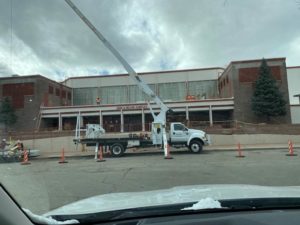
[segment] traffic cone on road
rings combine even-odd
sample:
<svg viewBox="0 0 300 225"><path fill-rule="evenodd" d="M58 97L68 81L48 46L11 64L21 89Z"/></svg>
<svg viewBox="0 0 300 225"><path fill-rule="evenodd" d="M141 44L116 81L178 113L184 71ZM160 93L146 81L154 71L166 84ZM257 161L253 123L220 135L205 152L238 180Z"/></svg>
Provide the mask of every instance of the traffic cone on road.
<svg viewBox="0 0 300 225"><path fill-rule="evenodd" d="M59 162L60 164L67 163L69 162L65 160L64 147L61 152L61 158Z"/></svg>
<svg viewBox="0 0 300 225"><path fill-rule="evenodd" d="M173 159L173 158L170 154L170 147L168 143L167 146L167 155L163 158L166 159Z"/></svg>
<svg viewBox="0 0 300 225"><path fill-rule="evenodd" d="M245 157L242 153L242 151L240 143L237 144L237 149L238 155L235 157L240 158L244 158Z"/></svg>
<svg viewBox="0 0 300 225"><path fill-rule="evenodd" d="M288 156L296 156L298 155L294 153L293 144L291 140L289 140L288 143L289 153L285 155Z"/></svg>
<svg viewBox="0 0 300 225"><path fill-rule="evenodd" d="M22 160L21 165L27 165L31 164L29 161L28 157L28 153L27 150L24 150L24 154L23 161Z"/></svg>
<svg viewBox="0 0 300 225"><path fill-rule="evenodd" d="M102 146L99 146L98 153L98 157L97 162L102 162L107 161L103 159L103 150Z"/></svg>

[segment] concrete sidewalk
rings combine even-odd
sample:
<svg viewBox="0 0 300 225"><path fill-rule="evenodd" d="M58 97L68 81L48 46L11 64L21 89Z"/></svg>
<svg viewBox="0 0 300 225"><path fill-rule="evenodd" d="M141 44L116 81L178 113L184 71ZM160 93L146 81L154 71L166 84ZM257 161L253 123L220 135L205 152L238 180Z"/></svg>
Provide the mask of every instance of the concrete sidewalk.
<svg viewBox="0 0 300 225"><path fill-rule="evenodd" d="M251 145L247 144L242 144L240 145L242 150L269 150L282 149L286 149L288 152L288 145L286 144L253 144ZM214 145L210 146L206 146L204 149L205 150L227 150L236 151L238 147L237 145ZM300 144L294 144L293 147L295 149L300 149Z"/></svg>
<svg viewBox="0 0 300 225"><path fill-rule="evenodd" d="M241 148L243 151L260 150L286 150L288 153L288 146L284 144L261 144L245 145L241 144ZM88 157L89 158L94 157L95 152L91 150L85 151L79 151L81 150L75 151L76 150L72 151L66 151L65 153L65 157L68 158L79 158L83 157L84 158ZM204 147L204 151L237 151L237 145L214 145L210 146L206 146ZM41 155L35 159L58 159L62 156L60 152L41 152ZM128 149L127 148L126 153L143 153L147 152L151 153L152 151L153 153L162 152L158 149L150 148L143 148L141 149ZM296 144L293 146L294 150L299 150L300 148L300 144ZM171 150L176 151L180 151L184 150L183 148L179 149L173 148L171 148ZM104 153L104 157L106 157L111 156L108 154Z"/></svg>

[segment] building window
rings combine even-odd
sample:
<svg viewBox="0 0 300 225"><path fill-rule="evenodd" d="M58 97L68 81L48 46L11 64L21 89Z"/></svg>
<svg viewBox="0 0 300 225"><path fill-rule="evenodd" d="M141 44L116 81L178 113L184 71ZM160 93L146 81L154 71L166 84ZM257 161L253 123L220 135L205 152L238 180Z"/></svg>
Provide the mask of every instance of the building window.
<svg viewBox="0 0 300 225"><path fill-rule="evenodd" d="M226 80L227 85L229 83L229 79L227 75Z"/></svg>
<svg viewBox="0 0 300 225"><path fill-rule="evenodd" d="M53 87L49 85L49 92L48 90L49 94L53 94L54 90L54 88Z"/></svg>
<svg viewBox="0 0 300 225"><path fill-rule="evenodd" d="M71 100L71 92L68 92L68 100Z"/></svg>
<svg viewBox="0 0 300 225"><path fill-rule="evenodd" d="M60 96L60 91L57 87L56 90L56 96Z"/></svg>
<svg viewBox="0 0 300 225"><path fill-rule="evenodd" d="M66 98L66 91L64 90L62 90L62 98Z"/></svg>

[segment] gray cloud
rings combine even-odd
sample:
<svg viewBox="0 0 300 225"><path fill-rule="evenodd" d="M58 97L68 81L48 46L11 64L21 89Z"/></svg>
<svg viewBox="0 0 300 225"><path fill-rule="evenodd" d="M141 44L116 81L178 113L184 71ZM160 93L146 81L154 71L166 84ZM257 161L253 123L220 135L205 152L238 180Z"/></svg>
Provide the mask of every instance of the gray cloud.
<svg viewBox="0 0 300 225"><path fill-rule="evenodd" d="M138 72L168 69L177 69L214 66L224 66L233 60L238 60L267 57L287 57L287 65L299 65L300 32L298 28L300 24L300 12L296 1L270 0L226 0L218 0L214 1L206 0L154 0L150 1L142 0L78 0L74 2L94 24L121 53ZM97 39L94 35L62 0L43 1L39 0L0 0L0 77L9 73L28 74L42 74L57 80L62 80L68 76L107 73L119 73L125 71L116 60ZM13 16L10 21L10 4L12 4ZM11 37L11 23L14 27Z"/></svg>

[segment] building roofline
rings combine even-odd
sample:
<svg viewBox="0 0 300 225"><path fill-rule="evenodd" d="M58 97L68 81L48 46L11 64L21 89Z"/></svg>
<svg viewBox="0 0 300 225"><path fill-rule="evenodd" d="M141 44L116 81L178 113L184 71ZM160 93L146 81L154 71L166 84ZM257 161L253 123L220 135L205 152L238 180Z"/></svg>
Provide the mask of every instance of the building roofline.
<svg viewBox="0 0 300 225"><path fill-rule="evenodd" d="M36 74L32 75L13 75L4 77L0 77L0 80L8 79L12 79L25 78L30 78L43 77L43 76L39 74ZM48 79L47 77L46 79Z"/></svg>
<svg viewBox="0 0 300 225"><path fill-rule="evenodd" d="M300 66L290 66L285 68L290 69L294 69L299 68L300 70Z"/></svg>
<svg viewBox="0 0 300 225"><path fill-rule="evenodd" d="M263 60L261 59L252 59L248 60L244 60L236 61L231 61L229 65L226 67L221 75L218 79L219 79L231 68L233 64L238 64L251 63L260 62ZM277 58L264 58L267 62L272 61L277 61L284 60L285 62L286 58L284 57L279 57ZM287 68L289 68L288 66ZM299 67L300 69L300 66Z"/></svg>
<svg viewBox="0 0 300 225"><path fill-rule="evenodd" d="M238 64L245 63L258 62L262 61L263 58L260 59L255 59L245 60L235 61L231 61L232 64ZM266 61L275 61L286 60L286 58L284 57L279 57L277 58L264 58Z"/></svg>
<svg viewBox="0 0 300 225"><path fill-rule="evenodd" d="M190 69L174 70L158 71L148 72L144 72L138 73L138 75L142 75L159 74L164 74L176 72L186 72L195 71L212 70L224 70L224 68L220 67L209 67L207 68L200 68ZM78 76L70 77L63 81L64 82L65 82L72 79L78 79L95 78L99 78L112 77L129 76L128 73L124 73L122 74L101 75L85 76Z"/></svg>
<svg viewBox="0 0 300 225"><path fill-rule="evenodd" d="M34 74L36 75L22 75L14 76L4 77L0 77L0 80L5 80L22 79L35 78L39 78L50 81L51 83L55 83L69 89L71 89L71 88L67 86L60 82L58 82L56 81L39 74Z"/></svg>

